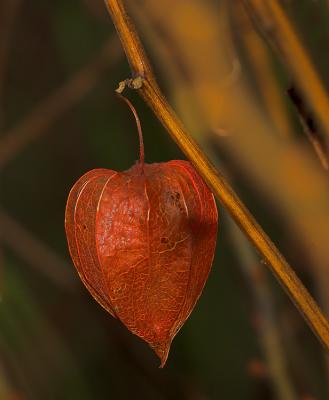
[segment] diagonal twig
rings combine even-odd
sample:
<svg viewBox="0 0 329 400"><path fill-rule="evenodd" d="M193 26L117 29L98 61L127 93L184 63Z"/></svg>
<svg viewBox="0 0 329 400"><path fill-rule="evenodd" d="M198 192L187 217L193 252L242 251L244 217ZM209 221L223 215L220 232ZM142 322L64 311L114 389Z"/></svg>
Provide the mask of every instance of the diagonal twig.
<svg viewBox="0 0 329 400"><path fill-rule="evenodd" d="M273 294L267 280L267 278L255 253L236 226L231 222L228 226L229 233L233 246L243 274L252 292L253 302L253 310L257 316L258 322L256 326L260 342L268 367L274 391L278 400L294 400L298 398L291 378L288 371L288 363L280 332L277 315L274 303Z"/></svg>
<svg viewBox="0 0 329 400"><path fill-rule="evenodd" d="M7 214L4 210L0 208L0 240L1 244L12 250L32 267L58 286L65 290L70 291L74 290L74 282L70 273L71 269L63 258L62 258L18 223L17 221Z"/></svg>
<svg viewBox="0 0 329 400"><path fill-rule="evenodd" d="M308 110L301 96L296 87L291 86L287 92L291 100L295 107L298 114L299 119L303 129L306 136L313 148L320 161L323 168L328 171L329 169L329 164L327 143L324 139L319 133L315 122Z"/></svg>
<svg viewBox="0 0 329 400"><path fill-rule="evenodd" d="M105 0L106 4L119 35L129 61L133 76L132 86L136 88L175 141L191 161L222 204L228 211L249 239L266 260L269 267L288 294L327 351L329 348L329 322L323 314L316 303L282 255L250 213L221 173L215 169L196 143L186 131L182 124L162 94L157 84L141 43L136 31L126 12L122 0Z"/></svg>
<svg viewBox="0 0 329 400"><path fill-rule="evenodd" d="M310 57L299 38L281 3L277 0L273 0L266 2L261 2L257 0L242 0L245 7L256 29L262 34L279 56L284 66L292 78L295 88L297 87L300 98L305 97L305 100L314 115L315 122L319 122L319 130L315 133L307 127L304 122L304 116L300 119L304 132L310 142L324 169L328 171L328 154L323 133L329 135L329 96L313 63ZM296 105L290 95L290 98L296 107Z"/></svg>
<svg viewBox="0 0 329 400"><path fill-rule="evenodd" d="M100 50L93 60L83 67L67 82L57 89L38 105L34 109L29 115L22 120L14 127L5 133L0 140L0 169L2 168L14 158L18 152L48 129L60 116L71 108L95 86L100 79L102 74L109 66L117 62L121 54L121 50L116 38L112 36Z"/></svg>

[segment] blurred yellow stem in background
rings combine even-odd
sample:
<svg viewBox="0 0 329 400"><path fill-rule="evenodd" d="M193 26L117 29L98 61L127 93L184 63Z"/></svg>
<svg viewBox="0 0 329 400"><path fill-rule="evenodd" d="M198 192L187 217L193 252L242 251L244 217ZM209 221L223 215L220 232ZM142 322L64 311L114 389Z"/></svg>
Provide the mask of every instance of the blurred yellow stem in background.
<svg viewBox="0 0 329 400"><path fill-rule="evenodd" d="M258 0L244 0L256 16L258 21L269 38L274 44L280 52L284 59L285 63L289 69L298 86L304 95L320 123L323 131L329 136L329 97L314 66L312 61L305 50L288 17L279 0L272 0L265 2Z"/></svg>

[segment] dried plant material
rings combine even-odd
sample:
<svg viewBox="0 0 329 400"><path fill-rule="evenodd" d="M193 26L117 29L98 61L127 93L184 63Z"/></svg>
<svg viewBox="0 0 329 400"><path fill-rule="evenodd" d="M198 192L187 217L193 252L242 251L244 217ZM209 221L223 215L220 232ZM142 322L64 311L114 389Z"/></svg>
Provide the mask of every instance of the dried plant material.
<svg viewBox="0 0 329 400"><path fill-rule="evenodd" d="M294 80L307 100L311 107L322 128L323 132L329 135L329 98L325 88L311 57L306 50L285 8L280 1L276 0L265 2L258 0L244 0L248 7L254 15L256 22L265 33L271 42L280 53Z"/></svg>
<svg viewBox="0 0 329 400"><path fill-rule="evenodd" d="M161 359L161 368L165 364L173 338L189 316L201 294L211 268L216 244L218 219L216 205L213 195L191 164L186 161L174 161L158 164L144 164L144 152L140 128L141 156L138 163L128 170L123 172L101 169L92 170L79 179L71 191L67 204L65 223L68 242L71 255L81 279L94 298L113 316L118 318L133 333L145 340Z"/></svg>
<svg viewBox="0 0 329 400"><path fill-rule="evenodd" d="M243 230L253 244L264 257L272 271L290 296L301 313L314 331L325 348L329 349L329 323L312 297L276 247L253 217L233 190L225 178L214 166L191 137L162 94L158 86L138 35L126 12L122 0L106 0L106 4L119 34L132 70L133 76L140 76L144 79L143 84L139 92L169 133L189 158L218 198ZM219 96L210 76L198 74L202 78L206 76L212 84L201 88L207 102L202 102L212 125L218 116L218 109L222 104L215 101ZM220 108L221 114L233 119L233 109L224 107L227 114ZM193 51L197 60L205 58L204 47L199 54L194 47ZM206 33L211 32L214 27L207 26ZM240 111L244 108L235 107ZM225 107L228 100L225 97ZM183 6L186 2L179 2ZM202 66L208 64L202 62ZM231 94L232 90L226 94ZM236 119L236 109L234 115Z"/></svg>

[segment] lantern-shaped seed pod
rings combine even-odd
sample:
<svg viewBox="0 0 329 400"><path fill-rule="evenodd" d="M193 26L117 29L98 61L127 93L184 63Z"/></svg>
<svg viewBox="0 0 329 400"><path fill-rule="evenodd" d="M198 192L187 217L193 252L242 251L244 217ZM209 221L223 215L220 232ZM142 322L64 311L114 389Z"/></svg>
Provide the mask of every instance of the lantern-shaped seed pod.
<svg viewBox="0 0 329 400"><path fill-rule="evenodd" d="M163 163L145 164L141 129L137 115L129 101L125 99L133 110L138 126L140 138L140 161L127 171L121 172L105 169L96 169L87 173L78 180L71 190L66 207L65 225L70 254L81 279L94 298L113 316L117 318L133 333L146 341L161 359L161 367L165 364L172 340L191 312L202 291L211 268L216 244L218 217L214 198L210 190L189 162L180 160Z"/></svg>

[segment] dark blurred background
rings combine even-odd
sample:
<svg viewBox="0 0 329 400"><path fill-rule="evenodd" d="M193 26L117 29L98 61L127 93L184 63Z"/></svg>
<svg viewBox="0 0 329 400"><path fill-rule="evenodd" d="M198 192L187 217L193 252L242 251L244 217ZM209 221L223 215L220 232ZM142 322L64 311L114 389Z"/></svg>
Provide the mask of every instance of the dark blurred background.
<svg viewBox="0 0 329 400"><path fill-rule="evenodd" d="M163 370L158 369L159 362L145 343L131 334L96 303L82 285L69 257L63 225L66 199L73 184L87 170L102 167L124 171L138 159L138 143L135 122L129 110L113 93L119 82L131 75L112 23L102 0L0 0L0 396L0 400L55 399L281 399L328 400L329 361L316 339L265 265L219 204L220 225L216 256L208 283L192 315L174 340L167 364ZM163 91L194 137L233 186L272 239L280 248L327 315L329 311L329 197L327 147L329 111L324 100L329 86L329 4L327 0L254 1L204 0L126 0L126 5L140 33ZM143 127L147 163L185 158L138 95L132 91L127 94L137 108ZM320 84L325 97L314 97L316 82ZM304 57L310 61L312 75L303 62Z"/></svg>

